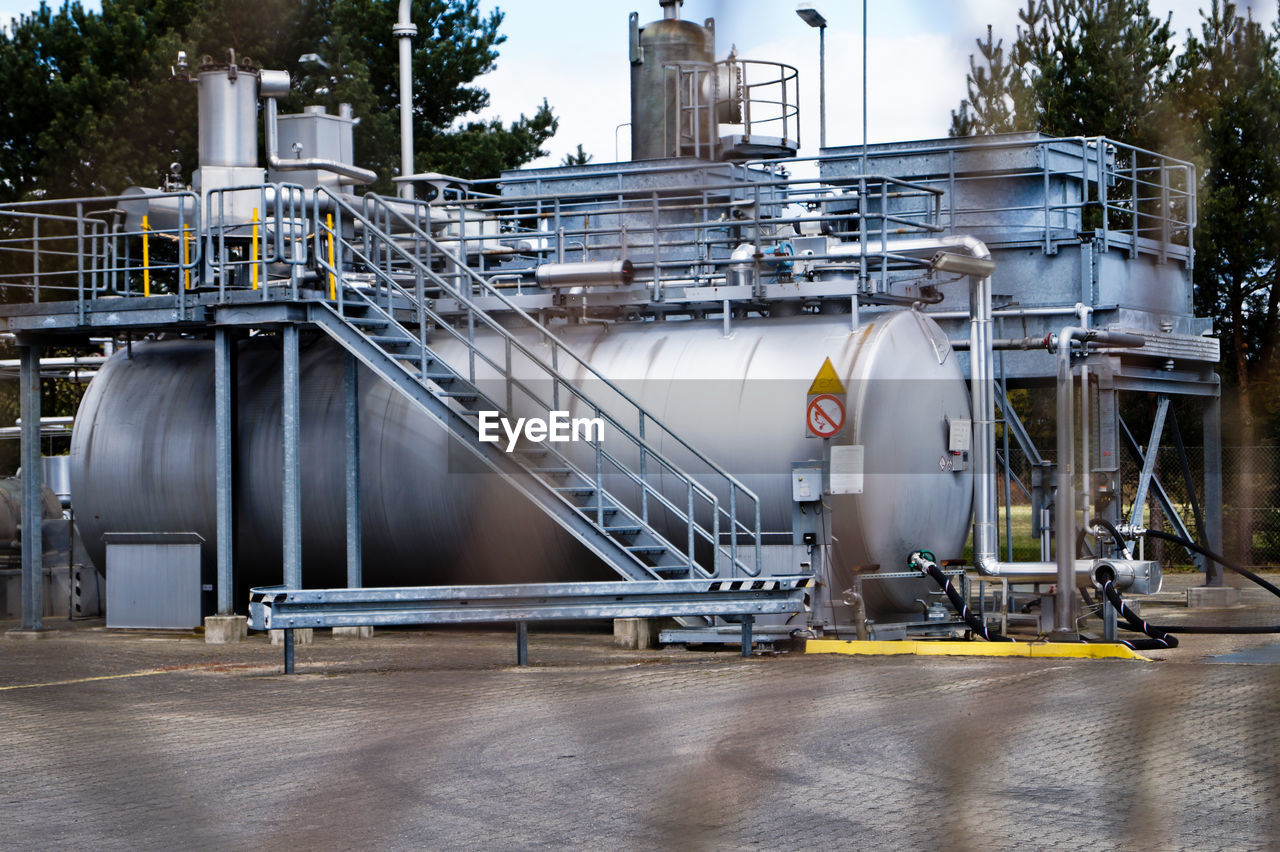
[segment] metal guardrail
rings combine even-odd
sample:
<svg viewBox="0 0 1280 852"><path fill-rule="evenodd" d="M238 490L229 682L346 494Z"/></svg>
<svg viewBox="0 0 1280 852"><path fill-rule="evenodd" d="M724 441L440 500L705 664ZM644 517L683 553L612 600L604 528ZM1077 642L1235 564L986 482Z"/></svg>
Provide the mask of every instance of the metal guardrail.
<svg viewBox="0 0 1280 852"><path fill-rule="evenodd" d="M743 656L749 656L755 615L796 613L808 611L808 595L816 581L810 574L747 580L684 580L459 586L320 589L294 589L278 586L253 588L249 597L249 627L258 630L285 630L285 673L293 672L293 630L309 628L519 622L520 661L524 661L525 622L628 618L739 616Z"/></svg>

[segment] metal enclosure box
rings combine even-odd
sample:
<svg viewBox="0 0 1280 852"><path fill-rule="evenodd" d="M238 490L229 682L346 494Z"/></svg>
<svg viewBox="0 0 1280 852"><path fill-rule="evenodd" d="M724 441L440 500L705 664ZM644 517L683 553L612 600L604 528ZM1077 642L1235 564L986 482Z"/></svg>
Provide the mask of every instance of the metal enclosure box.
<svg viewBox="0 0 1280 852"><path fill-rule="evenodd" d="M277 120L279 157L284 160L299 158L306 159L317 158L354 165L353 130L355 121L346 108L340 115L327 114L323 106L307 106L302 114L280 115ZM301 184L309 188L322 185L335 190L341 188L338 175L326 171L310 170L309 171L271 172L269 179Z"/></svg>
<svg viewBox="0 0 1280 852"><path fill-rule="evenodd" d="M203 585L201 555L202 537L194 533L109 533L104 535L106 546L106 627L111 628L149 628L190 629L200 625L203 617Z"/></svg>

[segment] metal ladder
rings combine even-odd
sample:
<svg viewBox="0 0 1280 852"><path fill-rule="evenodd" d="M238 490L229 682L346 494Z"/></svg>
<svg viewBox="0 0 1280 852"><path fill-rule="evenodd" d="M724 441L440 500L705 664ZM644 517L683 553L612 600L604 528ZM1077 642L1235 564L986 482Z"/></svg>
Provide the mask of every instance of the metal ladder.
<svg viewBox="0 0 1280 852"><path fill-rule="evenodd" d="M308 319L427 412L488 467L507 476L511 483L623 577L633 580L758 576L761 570L760 499L736 478L685 442L492 285L384 199L366 196L365 206L380 222L323 188L315 194L315 255L327 299L309 302ZM590 447L591 464L573 459L550 441L523 441L514 453L480 439L479 413L486 410L546 417L573 405L604 422L611 450L597 434L578 443ZM679 447L709 471L700 483L655 447L655 440ZM562 372L565 366L576 367L586 378L608 389L611 404L605 408ZM449 298L467 307L465 330L435 310L435 298ZM465 353L466 364L446 361L431 344L450 340ZM467 286L460 287L431 269L431 255L458 271ZM503 306L505 325L476 305L476 294ZM622 482L628 494L625 498L605 480ZM665 515L669 537L659 531L657 515ZM512 332L512 324L521 328L532 343ZM727 506L713 488L727 494ZM501 393L485 392L495 384Z"/></svg>

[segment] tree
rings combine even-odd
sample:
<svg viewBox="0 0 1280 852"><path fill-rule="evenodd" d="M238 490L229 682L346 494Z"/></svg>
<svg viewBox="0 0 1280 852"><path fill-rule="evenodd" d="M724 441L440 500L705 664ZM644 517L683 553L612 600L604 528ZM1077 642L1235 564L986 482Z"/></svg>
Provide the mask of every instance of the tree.
<svg viewBox="0 0 1280 852"><path fill-rule="evenodd" d="M1203 17L1200 35L1189 35L1164 116L1165 145L1172 152L1197 164L1199 207L1195 277L1197 313L1213 317L1223 348L1223 371L1237 398L1236 438L1241 446L1252 447L1259 441L1255 416L1267 411L1278 415L1276 338L1280 333L1280 136L1280 64L1277 60L1277 33L1238 13L1233 3L1214 1ZM1240 500L1253 506L1251 472L1242 470ZM1247 547L1247 530L1237 531L1237 541Z"/></svg>
<svg viewBox="0 0 1280 852"><path fill-rule="evenodd" d="M560 165L564 167L580 166L589 164L594 156L585 152L582 145L578 143L576 152L566 154L563 158Z"/></svg>
<svg viewBox="0 0 1280 852"><path fill-rule="evenodd" d="M1170 76L1173 47L1169 21L1153 17L1145 0L1030 0L1018 14L1020 25L1006 65L1002 42L993 43L990 28L986 42L977 42L982 60L971 57L967 96L953 116L952 135L983 134L1030 128L1058 136L1102 135L1142 146L1148 139L1150 121Z"/></svg>
<svg viewBox="0 0 1280 852"><path fill-rule="evenodd" d="M491 178L547 153L541 147L554 133L558 124L545 99L532 115L504 125L500 119L456 125L459 119L488 107L489 93L471 83L489 70L505 37L498 32L503 13L496 9L481 18L478 0L413 0L412 17L419 31L415 40L413 110L416 168L470 178ZM386 191L399 166L399 73L397 40L391 35L398 11L396 3L364 0L312 0L314 10L304 24L316 52L331 66L327 80L311 76L299 80L297 103L325 103L334 110L339 102L350 102L361 120L355 140L362 162L380 173L375 189Z"/></svg>
<svg viewBox="0 0 1280 852"><path fill-rule="evenodd" d="M380 174L375 189L388 191L399 164L398 47L391 31L397 12L396 3L345 0L103 0L101 13L86 11L78 0L69 0L56 11L45 3L0 35L0 201L27 198L37 188L50 197L117 193L130 184L154 185L176 158L187 175L196 167L195 95L189 86L171 81L170 67L181 48L197 67L205 54L221 60L229 49L261 66L295 71L303 53L318 53L329 66L329 74L298 74L293 96L282 106L287 110L318 102L335 111L339 102L351 102L361 122L356 129L357 157ZM419 28L413 56L415 78L413 105L417 166L473 177L491 177L543 154L540 146L555 132L556 119L545 102L529 117L505 125L498 121L456 123L488 105L488 94L473 81L491 68L504 37L497 31L503 16L496 10L482 17L476 0L415 0L412 13Z"/></svg>
<svg viewBox="0 0 1280 852"><path fill-rule="evenodd" d="M1006 61L1002 40L993 41L993 27L988 24L986 40L977 39L976 44L982 57L981 65L972 54L969 59L970 69L967 80L967 97L951 115L952 120L950 136L986 135L1026 129L1017 125L1015 94L1015 68Z"/></svg>

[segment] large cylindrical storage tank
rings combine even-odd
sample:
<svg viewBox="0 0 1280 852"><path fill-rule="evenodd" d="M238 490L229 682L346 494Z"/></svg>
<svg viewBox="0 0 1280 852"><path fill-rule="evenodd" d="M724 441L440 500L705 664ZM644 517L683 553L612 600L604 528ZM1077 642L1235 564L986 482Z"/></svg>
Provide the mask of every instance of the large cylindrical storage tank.
<svg viewBox="0 0 1280 852"><path fill-rule="evenodd" d="M571 347L673 429L760 495L764 530L790 531L792 523L791 463L822 458L822 441L806 437L804 414L808 386L828 356L848 388L848 426L834 441L864 446L865 493L829 498L837 564L900 570L910 550L925 547L945 556L959 556L967 533L971 500L969 474L940 467L947 454L947 419L969 419L968 393L955 357L937 325L914 311L887 313L851 330L848 315L737 321L727 337L718 321L576 325L556 329ZM554 580L602 571L579 545L494 475L481 473L464 449L450 447L442 429L388 386L361 372L361 431L365 573L370 584ZM214 541L213 365L211 344L193 340L138 345L108 361L85 395L74 430L72 473L86 545L100 550L103 531L194 531ZM238 502L240 566L254 582L278 582L280 573L280 355L269 339L243 345L239 358ZM302 375L303 571L306 584L342 583L342 351L319 338L304 350ZM925 592L925 583L866 583L873 609L910 612ZM672 460L698 474L700 466L671 441L650 437ZM598 380L576 377L589 395L608 400ZM465 364L464 353L442 342L437 348L444 358ZM605 445L624 455L630 446L605 434ZM565 402L575 417L590 413Z"/></svg>
<svg viewBox="0 0 1280 852"><path fill-rule="evenodd" d="M663 4L670 16L638 27L634 17L632 22L631 91L632 160L658 159L676 156L682 118L677 112L678 73L670 66L677 64L701 63L709 65L715 61L715 30L678 18L679 0ZM698 112L698 137L704 151L712 151L716 127L714 109L708 108Z"/></svg>
<svg viewBox="0 0 1280 852"><path fill-rule="evenodd" d="M577 578L592 567L584 550L496 477L483 474L471 454L455 446L451 452L445 433L422 411L367 370L360 370L362 520L365 582L371 585L550 581ZM104 532L196 532L203 537L206 564L216 561L214 373L213 346L209 341L176 340L134 344L109 359L89 386L79 408L72 443L71 482L77 498L77 520L86 549L97 565L104 565ZM237 357L235 486L237 587L240 594L250 585L281 582L282 547L281 360L277 340L259 336L241 344ZM345 544L343 380L345 354L326 337L304 337L300 369L303 574L307 586L345 586ZM595 568L598 579L616 578L611 571Z"/></svg>

